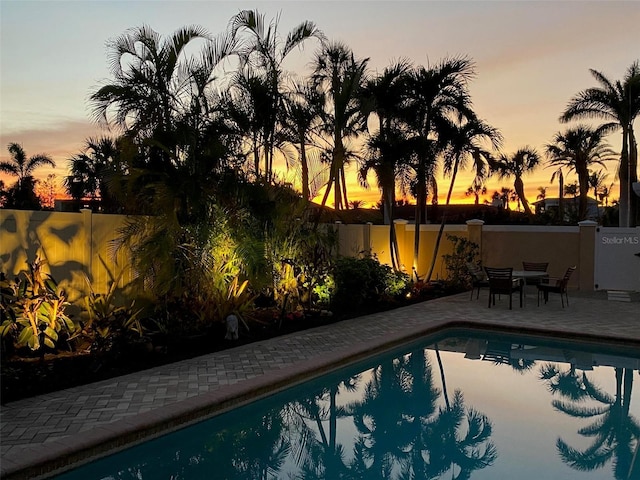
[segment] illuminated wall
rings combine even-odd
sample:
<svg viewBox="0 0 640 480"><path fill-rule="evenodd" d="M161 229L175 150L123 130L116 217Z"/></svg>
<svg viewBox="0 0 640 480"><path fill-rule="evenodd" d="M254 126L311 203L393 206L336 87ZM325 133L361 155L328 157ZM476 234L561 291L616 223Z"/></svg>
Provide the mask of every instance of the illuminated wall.
<svg viewBox="0 0 640 480"><path fill-rule="evenodd" d="M130 281L133 275L126 250L115 251L115 241L119 236L118 229L124 225L127 217L122 215L93 214L89 209L76 213L11 210L0 209L0 271L11 277L18 275L38 255L47 261L46 269L63 286L69 290L71 301L87 290L83 274L90 279L96 292L106 292L111 274L115 276L124 268L125 272L121 285ZM484 226L482 221L471 220L465 225L446 225L432 274L432 280L447 278L441 256L452 253L452 244L447 238L447 234L468 238L480 246L480 259L483 265L506 266L521 270L523 261L544 261L550 263L549 272L552 276L561 276L569 265L578 265L578 271L571 281L571 287L587 290L594 290L594 250L595 224L591 221L579 227L511 226ZM389 227L382 225L354 225L337 224L328 226L337 230L339 240L338 255L354 256L369 251L383 263L390 264L389 245ZM417 267L418 274L424 278L430 267L439 225L420 225L420 251ZM411 274L415 233L415 225L397 219L396 226L401 262L405 271Z"/></svg>

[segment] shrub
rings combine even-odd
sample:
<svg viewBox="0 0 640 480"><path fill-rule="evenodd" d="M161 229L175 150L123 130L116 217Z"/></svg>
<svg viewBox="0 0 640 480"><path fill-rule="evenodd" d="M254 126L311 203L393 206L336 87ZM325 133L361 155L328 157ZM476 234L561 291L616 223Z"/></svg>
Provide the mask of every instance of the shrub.
<svg viewBox="0 0 640 480"><path fill-rule="evenodd" d="M450 254L443 255L443 259L447 273L447 281L450 286L461 288L468 288L471 284L471 278L467 267L467 263L475 263L479 250L479 246L475 243L470 241L466 238L448 234L447 239L453 243L453 252Z"/></svg>
<svg viewBox="0 0 640 480"><path fill-rule="evenodd" d="M390 266L381 264L375 256L367 254L358 258L348 257L341 257L337 259L333 272L333 276L335 284L335 290L332 304L334 308L340 311L349 312L358 310L375 308L386 301L394 300L406 293L409 287L409 276L401 272L394 272Z"/></svg>

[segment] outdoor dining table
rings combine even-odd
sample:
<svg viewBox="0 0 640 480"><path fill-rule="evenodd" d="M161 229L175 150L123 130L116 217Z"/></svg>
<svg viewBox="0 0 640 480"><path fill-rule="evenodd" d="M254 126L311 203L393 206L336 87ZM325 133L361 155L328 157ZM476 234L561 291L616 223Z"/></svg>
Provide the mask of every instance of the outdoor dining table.
<svg viewBox="0 0 640 480"><path fill-rule="evenodd" d="M513 278L518 278L525 281L528 279L534 279L532 278L541 279L549 276L548 272L541 271L537 271L513 270L512 275Z"/></svg>
<svg viewBox="0 0 640 480"><path fill-rule="evenodd" d="M523 292L524 294L524 289L527 283L526 280L529 279L541 279L546 278L549 276L548 272L541 271L517 270L513 270L512 275L513 278L517 278L521 280L522 284ZM526 304L526 295L523 295L525 302Z"/></svg>

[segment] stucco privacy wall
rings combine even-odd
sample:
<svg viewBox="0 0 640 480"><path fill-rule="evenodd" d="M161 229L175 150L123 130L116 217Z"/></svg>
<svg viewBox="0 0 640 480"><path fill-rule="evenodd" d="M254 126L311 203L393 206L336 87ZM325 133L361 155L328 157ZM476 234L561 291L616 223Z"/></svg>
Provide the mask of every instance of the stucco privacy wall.
<svg viewBox="0 0 640 480"><path fill-rule="evenodd" d="M117 276L122 268L126 270L121 281L122 286L131 280L132 273L129 267L130 263L126 251L121 251L114 255L114 241L118 236L118 229L124 225L126 217L122 215L93 214L89 209L78 213L13 210L0 209L0 270L9 277L14 277L27 268L27 262L33 262L37 255L46 260L45 271L51 274L68 293L70 300L74 300L88 289L83 273L91 280L93 288L98 292L106 292L109 284L110 275Z"/></svg>
<svg viewBox="0 0 640 480"><path fill-rule="evenodd" d="M69 290L71 294L86 290L82 272L87 274L97 292L105 292L109 284L109 272L116 276L124 267L123 285L131 280L133 273L128 269L130 262L124 249L114 258L113 243L118 237L118 229L125 224L127 216L95 214L88 210L76 213L10 210L0 209L0 271L12 277L28 267L26 261L33 261L37 253L48 261L48 270L60 284ZM467 238L480 245L480 259L483 265L506 266L521 270L523 261L545 261L550 263L549 270L552 276L561 276L568 266L575 265L579 268L572 278L570 287L585 290L594 290L595 222L583 222L577 227L515 226L484 226L482 221L472 220L465 225L446 225L431 279L441 279L447 276L441 256L452 253L452 245L446 234ZM382 225L355 225L335 224L326 226L337 230L339 240L338 254L354 256L366 251L373 252L382 263L390 264L389 245L389 227ZM407 273L411 273L416 225L397 219L395 223L402 265ZM439 225L420 225L420 251L417 269L420 276L424 278L430 266Z"/></svg>

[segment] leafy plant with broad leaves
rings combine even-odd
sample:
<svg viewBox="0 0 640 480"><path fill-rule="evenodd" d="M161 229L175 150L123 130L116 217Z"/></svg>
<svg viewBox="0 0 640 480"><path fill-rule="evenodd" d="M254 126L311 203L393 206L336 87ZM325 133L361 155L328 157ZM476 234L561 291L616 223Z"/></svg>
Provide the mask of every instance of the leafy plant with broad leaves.
<svg viewBox="0 0 640 480"><path fill-rule="evenodd" d="M41 350L45 346L53 349L57 347L62 334L68 343L78 328L65 311L69 304L64 290L60 288L52 276L43 272L43 266L47 263L37 256L34 261L28 264L28 271L23 271L20 279L12 280L3 279L1 285L2 300L0 304L0 311L2 323L0 327L0 335L4 337L11 335L16 346L27 346L34 351Z"/></svg>
<svg viewBox="0 0 640 480"><path fill-rule="evenodd" d="M104 261L100 259L108 273L110 278L109 287L106 293L96 293L91 281L85 274L85 279L89 292L84 298L84 304L87 320L83 327L83 333L91 339L91 351L103 352L112 350L115 346L136 338L140 338L146 333L141 323L141 315L144 309L136 306L136 300L120 300L124 289L120 286L125 270L121 269L115 277Z"/></svg>

